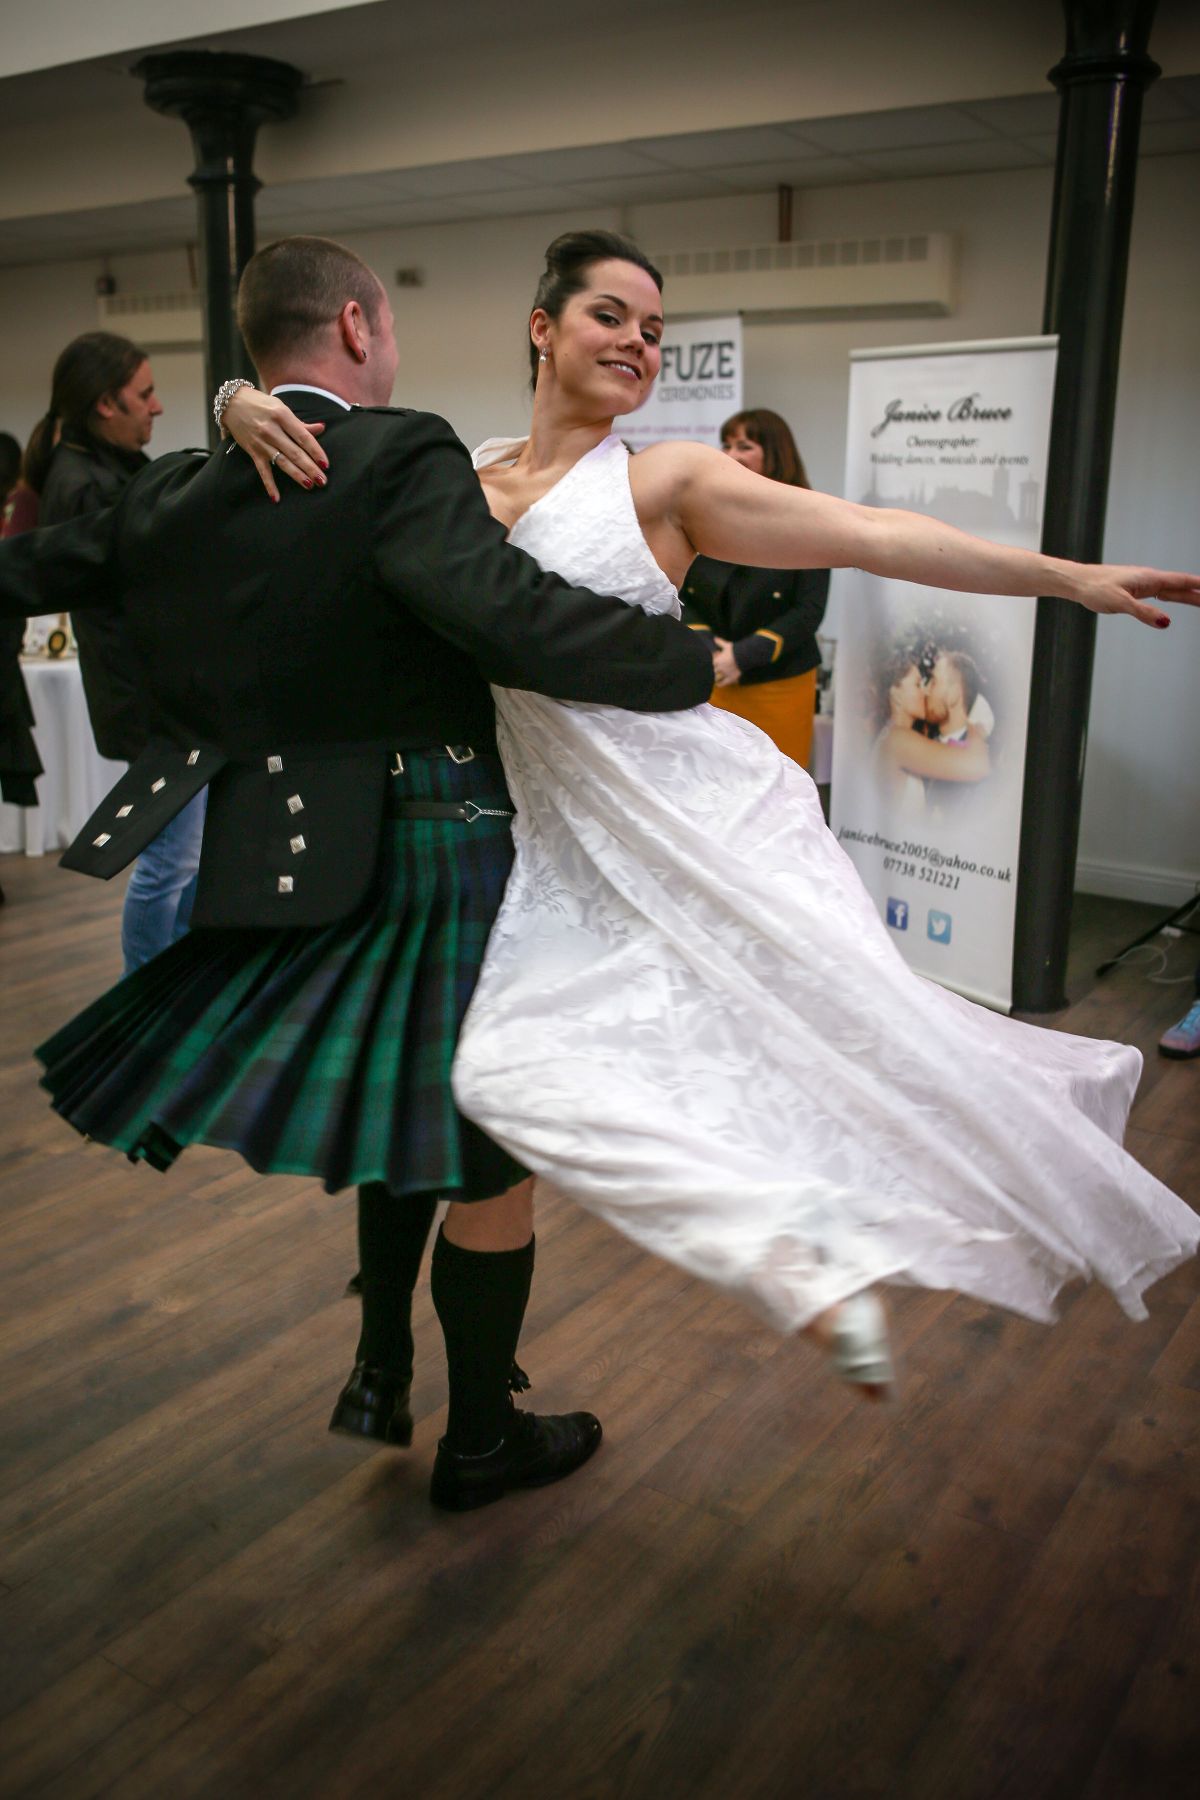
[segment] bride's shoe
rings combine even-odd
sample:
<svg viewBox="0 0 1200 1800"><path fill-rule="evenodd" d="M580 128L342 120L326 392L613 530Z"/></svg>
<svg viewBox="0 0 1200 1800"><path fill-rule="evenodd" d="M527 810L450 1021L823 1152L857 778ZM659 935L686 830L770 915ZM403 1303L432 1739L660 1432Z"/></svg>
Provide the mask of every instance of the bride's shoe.
<svg viewBox="0 0 1200 1800"><path fill-rule="evenodd" d="M864 1292L852 1296L832 1309L818 1336L830 1353L835 1367L845 1382L860 1387L870 1399L884 1399L894 1385L895 1376L884 1309L874 1294Z"/></svg>

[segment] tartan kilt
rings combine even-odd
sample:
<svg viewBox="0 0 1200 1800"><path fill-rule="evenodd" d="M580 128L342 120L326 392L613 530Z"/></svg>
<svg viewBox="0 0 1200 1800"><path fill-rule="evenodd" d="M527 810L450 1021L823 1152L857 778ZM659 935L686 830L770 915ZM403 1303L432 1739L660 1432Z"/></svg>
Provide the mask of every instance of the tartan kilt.
<svg viewBox="0 0 1200 1800"><path fill-rule="evenodd" d="M330 1192L375 1181L397 1194L436 1192L461 1201L488 1198L520 1181L527 1172L454 1108L449 1077L459 1031L476 982L514 854L509 819L420 820L387 818L371 892L354 914L322 929L196 929L99 998L37 1050L54 1108L81 1133L163 1170L191 1143L236 1150L257 1172L313 1176ZM405 753L405 774L391 785L394 796L509 806L499 759L486 755L462 765L443 757Z"/></svg>

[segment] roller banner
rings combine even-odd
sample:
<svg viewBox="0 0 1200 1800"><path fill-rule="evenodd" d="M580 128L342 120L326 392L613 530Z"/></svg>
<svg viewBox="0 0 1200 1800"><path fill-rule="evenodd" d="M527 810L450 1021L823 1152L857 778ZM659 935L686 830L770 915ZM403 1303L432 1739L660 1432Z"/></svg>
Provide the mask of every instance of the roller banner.
<svg viewBox="0 0 1200 1800"><path fill-rule="evenodd" d="M950 988L1005 1012L1010 1011L1016 883L1036 600L962 594L841 570L835 577L837 681L830 821L910 966ZM870 505L916 510L997 542L1036 550L1040 547L1057 340L1025 340L855 352L851 364L845 497Z"/></svg>

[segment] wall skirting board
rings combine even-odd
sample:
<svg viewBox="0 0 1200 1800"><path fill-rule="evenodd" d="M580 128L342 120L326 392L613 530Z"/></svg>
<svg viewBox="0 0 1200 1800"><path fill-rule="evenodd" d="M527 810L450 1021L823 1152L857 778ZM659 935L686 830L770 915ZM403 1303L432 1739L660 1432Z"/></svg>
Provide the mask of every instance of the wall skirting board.
<svg viewBox="0 0 1200 1800"><path fill-rule="evenodd" d="M1186 874L1180 871L1081 860L1076 864L1075 889L1082 892L1155 904L1170 908L1178 907L1195 894L1200 899L1200 874Z"/></svg>

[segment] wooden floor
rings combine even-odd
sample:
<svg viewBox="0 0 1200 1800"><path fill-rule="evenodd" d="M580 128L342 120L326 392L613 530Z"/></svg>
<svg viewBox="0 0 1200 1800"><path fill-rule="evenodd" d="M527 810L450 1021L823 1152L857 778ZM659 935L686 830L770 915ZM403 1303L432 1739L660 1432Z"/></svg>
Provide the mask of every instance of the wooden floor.
<svg viewBox="0 0 1200 1800"><path fill-rule="evenodd" d="M1200 1269L1185 1267L1154 1290L1150 1322L1134 1327L1102 1292L1075 1292L1052 1332L956 1298L897 1293L892 1314L905 1369L901 1403L874 1410L830 1379L817 1359L560 1204L540 1215L538 1272L522 1350L542 1411L586 1404L603 1415L607 1437L597 1460L570 1481L462 1518L433 1514L424 1491L444 1414L444 1364L425 1285L418 1296L417 1436L411 1452L368 1452L326 1434L326 1416L354 1353L356 1307L339 1296L354 1259L351 1203L296 1179L258 1179L226 1153L194 1151L166 1178L81 1142L45 1110L28 1047L116 976L120 891L7 856L0 924L0 1261L0 1794L70 1797L520 1797L909 1797L922 1800L1164 1799L1192 1791L1200 1755ZM1153 1044L1191 996L1126 967L1095 985L1089 969L1154 914L1125 902L1078 902L1071 1010L1056 1023L1138 1042L1148 1059L1129 1143L1155 1172L1200 1206L1200 1063L1165 1063ZM1200 939L1172 946L1170 973L1190 970Z"/></svg>

